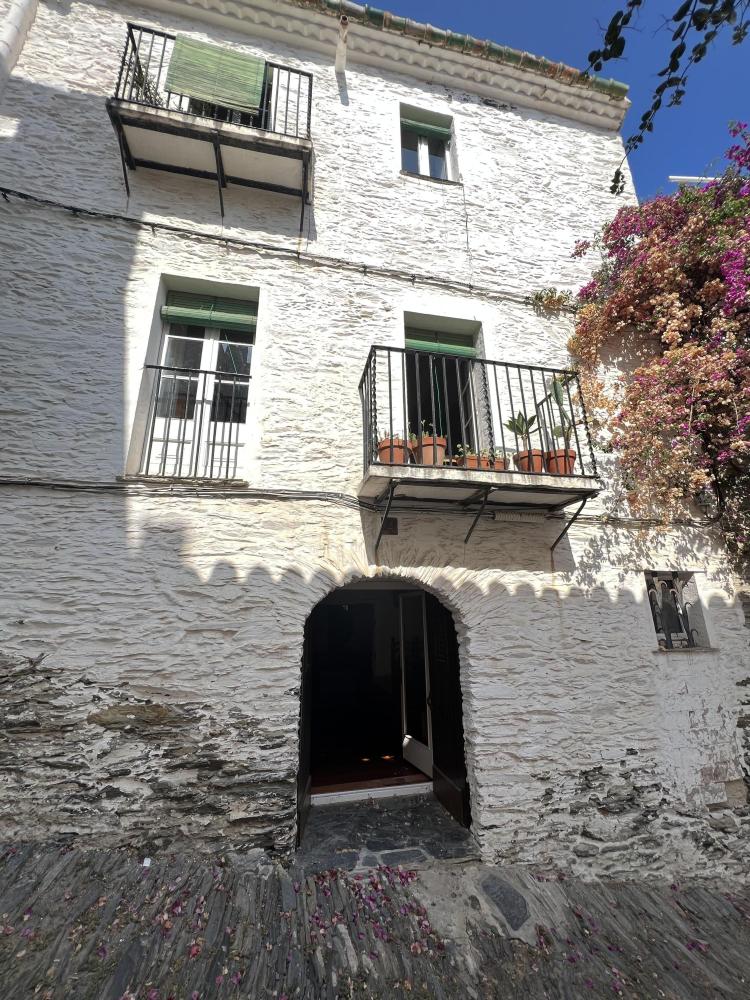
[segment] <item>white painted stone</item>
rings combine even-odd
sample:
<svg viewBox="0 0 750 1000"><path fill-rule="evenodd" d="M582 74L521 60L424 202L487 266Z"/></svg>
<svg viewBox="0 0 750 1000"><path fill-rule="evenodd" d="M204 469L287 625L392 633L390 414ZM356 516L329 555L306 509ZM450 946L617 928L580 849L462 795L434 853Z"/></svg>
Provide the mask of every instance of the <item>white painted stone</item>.
<svg viewBox="0 0 750 1000"><path fill-rule="evenodd" d="M726 800L742 814L738 684L749 675L747 635L722 550L705 528L643 528L597 519L594 504L552 556L549 549L563 521L515 516L480 522L468 546L465 517L399 515L399 532L374 552L376 516L330 500L272 500L160 494L117 487L141 445L136 409L145 362L156 362L159 302L170 282L208 282L230 294L260 289L244 478L253 489L354 494L362 475L362 431L358 384L371 344L402 345L405 310L479 321L487 358L564 366L570 319L539 317L522 299L543 284L575 288L586 280L586 263L570 258L570 248L616 210L607 183L623 149L615 134L544 113L483 103L478 96L356 64L349 52L343 89L330 55L263 40L126 3L42 4L0 107L20 123L3 145L0 185L134 221L88 217L20 201L1 202L3 434L0 500L2 647L14 661L46 654L31 688L55 671L54 699L77 725L62 741L76 755L62 792L36 757L28 760L32 782L0 768L1 835L71 833L126 842L148 836L154 820L202 844L222 837L287 850L293 838L300 662L305 620L316 603L338 586L366 578L394 578L423 585L452 610L459 635L465 731L474 831L484 856L616 874L709 867L742 875L748 865L719 828L704 847L709 806ZM131 174L132 196L126 200L116 141L104 107L117 76L126 18L227 43L314 72L315 197L300 241L296 199L229 187L223 228L213 183L143 170ZM658 654L642 571L669 568L695 571L714 652ZM398 102L454 115L462 186L443 186L399 175ZM104 707L149 700L187 718L157 742L142 731L109 730L88 719ZM41 713L45 738L13 745L56 748L47 700L23 697L14 711ZM291 251L283 255L201 239L201 233L239 238ZM110 493L18 484L23 479L107 485ZM195 786L220 811L202 814L178 797ZM297 250L368 269L294 258ZM105 785L118 790L101 810L95 803ZM185 761L167 756L184 739L189 746ZM143 220L196 232L168 232ZM216 769L203 758L213 744Z"/></svg>

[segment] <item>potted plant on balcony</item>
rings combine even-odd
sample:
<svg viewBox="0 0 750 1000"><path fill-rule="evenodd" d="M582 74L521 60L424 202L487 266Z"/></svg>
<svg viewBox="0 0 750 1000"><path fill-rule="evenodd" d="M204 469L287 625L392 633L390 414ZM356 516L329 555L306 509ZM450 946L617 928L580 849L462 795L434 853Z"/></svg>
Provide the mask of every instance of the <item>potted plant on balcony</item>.
<svg viewBox="0 0 750 1000"><path fill-rule="evenodd" d="M508 469L509 463L508 459L505 453L501 448L489 449L489 455L491 463L495 471L503 471Z"/></svg>
<svg viewBox="0 0 750 1000"><path fill-rule="evenodd" d="M556 441L562 440L563 448L548 451L545 456L547 468L550 473L560 475L572 475L577 455L576 451L570 448L573 423L565 409L564 382L557 376L552 381L551 390L560 414L560 423L552 429L552 435Z"/></svg>
<svg viewBox="0 0 750 1000"><path fill-rule="evenodd" d="M457 455L454 460L456 464L460 467L475 469L491 470L491 452L488 450L482 450L477 454L470 446L460 443L457 446Z"/></svg>
<svg viewBox="0 0 750 1000"><path fill-rule="evenodd" d="M433 466L440 466L444 464L447 445L447 440L444 436L435 434L432 425L428 425L426 421L422 421L421 432L418 436L412 435L415 459L418 464Z"/></svg>
<svg viewBox="0 0 750 1000"><path fill-rule="evenodd" d="M381 433L378 437L377 447L378 455L378 461L384 464L408 464L411 451L410 443L401 436L393 436L389 433Z"/></svg>
<svg viewBox="0 0 750 1000"><path fill-rule="evenodd" d="M517 415L508 419L504 426L517 437L521 439L524 445L524 449L516 453L514 460L519 471L525 472L540 473L544 471L544 452L540 449L531 449L531 442L532 429L537 421L536 414L527 418L520 410Z"/></svg>

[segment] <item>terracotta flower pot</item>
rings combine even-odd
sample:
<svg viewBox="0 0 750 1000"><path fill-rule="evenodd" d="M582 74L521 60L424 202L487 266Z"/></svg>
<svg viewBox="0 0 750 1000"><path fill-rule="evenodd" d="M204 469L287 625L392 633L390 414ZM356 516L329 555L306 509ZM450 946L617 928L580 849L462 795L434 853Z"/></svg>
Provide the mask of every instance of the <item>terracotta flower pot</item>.
<svg viewBox="0 0 750 1000"><path fill-rule="evenodd" d="M544 472L545 468L544 463L544 453L538 449L520 451L513 457L518 470L523 472L538 473Z"/></svg>
<svg viewBox="0 0 750 1000"><path fill-rule="evenodd" d="M496 455L493 460L491 460L495 471L502 471L507 470L509 466L509 462L507 458L503 456L498 456Z"/></svg>
<svg viewBox="0 0 750 1000"><path fill-rule="evenodd" d="M558 449L546 453L546 459L547 469L551 474L564 475L572 475L574 468L577 455L575 450Z"/></svg>
<svg viewBox="0 0 750 1000"><path fill-rule="evenodd" d="M491 466L489 457L474 455L458 456L455 461L458 466L473 469L489 470Z"/></svg>
<svg viewBox="0 0 750 1000"><path fill-rule="evenodd" d="M440 436L424 436L418 439L415 451L416 461L420 464L430 466L435 465L441 467L444 463L447 444L447 438Z"/></svg>
<svg viewBox="0 0 750 1000"><path fill-rule="evenodd" d="M409 449L404 439L397 437L391 438L385 438L378 442L378 460L384 464L408 464L409 458Z"/></svg>

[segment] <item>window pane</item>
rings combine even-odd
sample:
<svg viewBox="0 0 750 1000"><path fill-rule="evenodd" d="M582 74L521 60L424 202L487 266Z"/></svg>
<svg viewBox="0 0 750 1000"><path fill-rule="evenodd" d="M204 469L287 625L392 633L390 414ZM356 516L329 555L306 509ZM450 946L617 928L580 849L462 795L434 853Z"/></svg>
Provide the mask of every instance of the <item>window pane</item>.
<svg viewBox="0 0 750 1000"><path fill-rule="evenodd" d="M430 176L436 179L447 179L447 153L446 144L443 140L430 138L428 141Z"/></svg>
<svg viewBox="0 0 750 1000"><path fill-rule="evenodd" d="M197 378L177 378L162 374L156 408L156 416L160 418L181 419L193 420L195 406L197 385Z"/></svg>
<svg viewBox="0 0 750 1000"><path fill-rule="evenodd" d="M419 173L418 142L418 136L414 133L402 127L401 132L402 162L402 170L412 173Z"/></svg>
<svg viewBox="0 0 750 1000"><path fill-rule="evenodd" d="M168 335L164 359L164 364L169 367L200 369L203 346L203 328L194 328L198 332L198 336L189 337Z"/></svg>
<svg viewBox="0 0 750 1000"><path fill-rule="evenodd" d="M220 333L220 341L242 344L254 344L255 333L221 328Z"/></svg>
<svg viewBox="0 0 750 1000"><path fill-rule="evenodd" d="M246 375L250 373L252 350L252 341L241 343L235 342L245 337L252 338L251 334L236 333L232 331L222 331L218 350L217 363L217 371Z"/></svg>
<svg viewBox="0 0 750 1000"><path fill-rule="evenodd" d="M243 380L226 379L219 383L218 378L214 390L212 405L211 420L217 422L229 422L242 424L246 422L246 416L249 384Z"/></svg>

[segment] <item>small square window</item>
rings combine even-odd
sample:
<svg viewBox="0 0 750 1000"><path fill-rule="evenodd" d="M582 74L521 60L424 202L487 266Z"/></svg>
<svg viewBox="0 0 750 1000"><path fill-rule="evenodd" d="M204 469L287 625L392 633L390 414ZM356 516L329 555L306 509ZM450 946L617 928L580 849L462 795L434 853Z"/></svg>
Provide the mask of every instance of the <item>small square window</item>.
<svg viewBox="0 0 750 1000"><path fill-rule="evenodd" d="M401 165L404 172L440 180L452 180L451 154L453 141L452 128L452 121L450 117L407 107L401 105Z"/></svg>
<svg viewBox="0 0 750 1000"><path fill-rule="evenodd" d="M649 601L659 648L666 649L706 648L710 646L707 633L704 614L693 573L666 571L646 571L645 576Z"/></svg>

